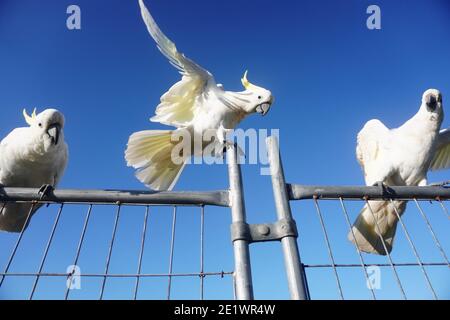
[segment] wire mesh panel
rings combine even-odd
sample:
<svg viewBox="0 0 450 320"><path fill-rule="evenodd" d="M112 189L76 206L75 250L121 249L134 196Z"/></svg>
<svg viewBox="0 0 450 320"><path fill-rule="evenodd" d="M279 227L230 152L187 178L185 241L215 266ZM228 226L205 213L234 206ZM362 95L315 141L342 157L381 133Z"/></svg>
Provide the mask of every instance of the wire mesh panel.
<svg viewBox="0 0 450 320"><path fill-rule="evenodd" d="M227 151L230 188L226 190L203 192L156 192L101 190L52 190L43 193L42 189L14 188L0 188L0 211L16 203L31 204L24 227L19 234L0 232L1 244L0 261L4 266L0 273L0 299L117 299L251 299L253 295L248 242L244 240L230 242L230 222L246 222L240 167L236 147L231 145ZM36 208L40 208L36 214L32 214Z"/></svg>
<svg viewBox="0 0 450 320"><path fill-rule="evenodd" d="M385 299L389 298L414 299L448 299L450 284L450 266L446 247L449 242L448 228L450 222L446 211L450 190L442 187L392 187L389 195L379 189L376 195L376 187L338 187L289 185L291 200L301 200L302 204L295 205L297 222L300 230L306 230L299 240L302 257L308 278L308 284L313 298L360 298ZM393 251L389 252L385 246L385 255L378 255L363 253L345 236L356 237L351 225L365 203L371 211L371 199L390 202L400 199L409 201L409 207L402 216L395 208L395 214L398 221ZM345 291L352 293L357 292L356 286L361 293L366 292L360 296L346 296ZM314 242L314 254L307 246ZM335 284L334 288L330 285L332 277ZM317 252L327 252L323 256Z"/></svg>
<svg viewBox="0 0 450 320"><path fill-rule="evenodd" d="M63 202L41 209L33 218L33 223L25 231L18 234L2 234L2 248L1 261L3 265L0 275L0 296L4 299L13 298L26 299L113 299L117 298L134 299L168 299L175 298L202 299L209 296L205 286L209 278L222 281L224 290L222 298L233 298L232 281L233 269L229 264L223 269L209 269L205 259L205 242L209 239L205 236L206 210L204 205L192 206L167 206L133 205L120 203L105 205L96 203L76 204ZM184 230L179 223L186 219L194 220L199 228ZM53 219L51 226L47 225L50 214ZM209 297L216 297L213 292Z"/></svg>
<svg viewBox="0 0 450 320"><path fill-rule="evenodd" d="M442 186L418 187L388 187L384 186L362 187L305 186L285 183L277 141L271 137L267 141L272 178L274 182L274 192L286 203L279 209L288 212L292 212L298 228L299 260L301 264L296 276L288 277L291 286L301 286L308 294L303 298L336 299L450 299L450 266L448 258L448 246L450 242L448 203L450 196L450 188ZM365 204L374 221L377 221L371 205L378 201L382 201L394 207L391 218L398 219L396 235L392 251L388 250L383 238L379 235L384 251L382 256L363 252L347 238L357 241L352 225ZM399 200L408 201L408 206L403 215L393 203ZM300 298L297 290L291 290L291 298ZM380 227L377 222L375 234L380 235ZM282 180L282 187L275 186ZM297 255L291 253L285 255Z"/></svg>

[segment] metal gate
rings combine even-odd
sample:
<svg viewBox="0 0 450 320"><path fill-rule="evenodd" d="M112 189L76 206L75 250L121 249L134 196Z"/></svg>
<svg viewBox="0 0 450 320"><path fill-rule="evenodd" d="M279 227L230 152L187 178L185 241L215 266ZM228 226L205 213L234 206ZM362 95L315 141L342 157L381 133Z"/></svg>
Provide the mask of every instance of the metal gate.
<svg viewBox="0 0 450 320"><path fill-rule="evenodd" d="M267 242L280 242L284 257L285 270L291 299L311 299L307 275L309 270L318 269L329 269L333 271L337 291L341 299L345 297L339 270L345 268L358 268L362 270L361 275L354 273L354 278L370 283L368 268L372 266L391 269L403 299L407 297L397 270L400 267L415 267L421 270L433 298L439 298L426 269L435 266L450 267L445 249L420 203L424 200L437 202L442 209L448 223L449 215L443 201L450 199L450 189L443 187L391 187L388 191L375 187L349 187L303 186L286 183L276 139L269 137L267 142L276 211L276 218L274 222L257 224L248 224L246 214L241 172L237 148L231 146L227 152L229 183L229 189L207 192L156 192L89 190L56 190L43 198L36 189L12 188L0 188L0 210L9 202L32 203L32 207L39 205L59 206L37 269L16 272L12 267L22 243L26 231L20 232L14 242L5 264L0 274L0 291L8 278L32 278L26 298L35 299L42 278L58 278L67 281L67 287L61 298L67 299L71 298L70 284L76 277L95 278L99 281L100 289L96 299L105 299L105 287L108 280L124 278L135 279L132 298L136 299L143 279L158 278L166 280L166 299L172 299L172 278L179 277L198 279L199 298L204 299L204 281L206 277L233 278L234 298L241 300L254 299L250 258L250 245ZM401 217L399 223L404 232L416 259L410 262L394 262L390 254L386 255L386 263L366 263L364 254L357 251L359 263L337 263L335 257L333 247L321 207L322 200L335 200L339 202L345 223L351 231L350 217L346 205L348 200L366 201L381 199L386 200L401 199L413 201L431 236L442 257L440 261L432 262L423 261L407 228ZM76 269L47 272L45 268L50 249L54 244L55 234L65 207L82 204L85 208L84 220L72 261L72 265L77 267L94 210L101 206L114 207L114 216L102 272L86 274L78 274ZM204 266L205 259L204 254L205 208L210 206L230 208L231 212L231 226L230 230L234 259L234 270L218 270L206 273ZM296 221L291 211L291 201L312 201L320 224L329 259L329 264L303 263L299 250L299 234ZM111 271L111 257L114 249L118 244L116 239L122 210L131 205L143 212L143 226L140 236L136 272L120 273ZM173 272L176 230L177 226L177 212L180 207L195 207L200 218L200 229L198 272ZM171 221L170 246L167 272L153 273L142 272L146 241L149 226L148 222L151 211L162 206L171 208ZM369 285L372 298L377 298L374 288ZM299 224L301 241L302 228Z"/></svg>
<svg viewBox="0 0 450 320"><path fill-rule="evenodd" d="M423 202L434 202L438 204L438 216L436 220L445 225L443 230L447 230L450 216L444 202L450 199L450 189L441 185L422 187L395 186L386 188L382 186L367 187L353 186L307 186L295 184L286 184L279 154L278 142L274 139L269 137L267 142L275 200L279 217L286 217L294 221L291 212L291 201L308 201L313 203L309 213L315 212L316 217L307 215L309 219L318 219L329 262L327 263L302 263L299 257L297 243L289 237L281 240L285 256L285 263L289 284L291 299L310 299L307 271L319 268L332 270L339 299L345 299L342 281L338 270L360 268L362 271L360 276L357 272L352 272L352 281L360 281L366 284L372 299L377 299L376 288L372 285L368 269L374 267L391 269L393 277L398 289L399 297L407 300L408 296L401 280L398 269L403 267L410 268L416 268L421 271L425 283L429 291L429 297L433 299L443 298L448 300L449 296L439 297L435 289L435 283L446 279L439 279L433 283L428 268L437 267L444 267L448 276L450 272L450 266L447 254L428 216L423 207ZM333 210L342 212L347 230L354 238L348 206L349 201L366 204L370 207L369 200L382 200L386 201L401 200L409 200L414 203L416 210L428 232L420 235L422 237L428 237L433 243L439 258L432 262L425 262L421 256L416 244L416 240L409 231L403 217L396 211L396 215L399 220L398 227L402 232L414 257L413 261L396 262L388 251L381 236L380 239L384 246L386 257L380 256L378 260L385 258L385 262L366 263L368 255L357 249L354 254L358 256L359 263L337 263L332 242L329 235L330 226L326 225L321 201L339 202L340 210ZM300 234L303 226L299 225ZM450 282L446 289L450 289Z"/></svg>

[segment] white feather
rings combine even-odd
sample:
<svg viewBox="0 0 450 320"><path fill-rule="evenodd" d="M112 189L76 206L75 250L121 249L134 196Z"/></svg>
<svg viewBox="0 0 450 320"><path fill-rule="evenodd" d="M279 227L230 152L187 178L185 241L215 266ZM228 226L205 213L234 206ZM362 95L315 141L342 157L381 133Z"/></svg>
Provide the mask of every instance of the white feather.
<svg viewBox="0 0 450 320"><path fill-rule="evenodd" d="M161 98L161 102L156 109L156 114L151 121L173 126L190 134L191 150L195 150L197 156L203 155L197 154L198 148L202 153L204 147L202 139L207 131L209 136L225 136L224 131L234 128L247 115L256 111L257 106L263 103L271 105L273 98L270 91L255 85L247 85L247 90L240 92L230 92L217 85L211 73L201 67L178 51L174 43L167 38L162 32L146 7L143 0L139 0L142 16L148 31L165 57L182 73L182 79L171 87ZM170 132L161 133L160 131L144 131L133 134L130 138L126 154L127 164L137 169L136 175L140 181L155 190L167 190L173 187L183 169L184 165L174 165L169 152L175 146L170 141ZM201 148L194 147L195 142L201 143Z"/></svg>
<svg viewBox="0 0 450 320"><path fill-rule="evenodd" d="M202 104L201 97L208 96L208 92L217 88L214 79L210 73L177 51L176 45L164 35L156 23L142 0L139 1L142 16L145 23L150 34L156 42L159 49L180 72L183 76L181 80L170 88L168 92L161 97L161 102L156 110L156 115L150 120L157 122L178 127L190 125L193 120L199 108L211 106L210 104Z"/></svg>
<svg viewBox="0 0 450 320"><path fill-rule="evenodd" d="M436 150L430 167L432 171L433 170L439 170L446 169L450 168L450 129L441 130L437 140L436 146Z"/></svg>
<svg viewBox="0 0 450 320"><path fill-rule="evenodd" d="M398 128L390 130L378 120L372 120L367 123L358 135L356 152L358 160L364 172L366 184L371 185L381 181L384 185L411 186L425 185L428 171L433 158L437 166L445 165L447 158L445 148L438 148L437 159L434 152L436 144L439 140L439 131L443 115L441 104L433 112L427 109L428 96L438 97L441 93L432 89L425 92L422 99L422 104L417 114ZM348 234L348 239L357 244L361 251L383 255L386 254L381 238L385 243L389 253L392 249L398 218L405 211L406 201L370 201L362 210L353 227L353 231Z"/></svg>
<svg viewBox="0 0 450 320"><path fill-rule="evenodd" d="M7 187L21 187L38 188L46 184L56 187L64 173L68 159L68 149L67 145L64 141L64 135L62 129L61 130L59 141L57 145L52 144L50 137L45 130L45 124L47 120L52 122L52 117L63 117L60 113L53 109L49 109L39 114L38 119L35 124L29 127L15 129L6 137L0 142L0 185ZM15 232L20 232L23 227L31 208L30 204L15 204L11 203L6 205L0 213L0 230ZM39 207L35 206L32 215ZM42 127L38 126L38 122L43 123Z"/></svg>
<svg viewBox="0 0 450 320"><path fill-rule="evenodd" d="M171 139L172 131L164 131L148 130L134 133L130 136L127 149L125 153L125 158L128 165L136 169L136 177L147 186L155 190L171 190L177 181L184 167L184 162L177 165L172 160L172 151L176 144Z"/></svg>

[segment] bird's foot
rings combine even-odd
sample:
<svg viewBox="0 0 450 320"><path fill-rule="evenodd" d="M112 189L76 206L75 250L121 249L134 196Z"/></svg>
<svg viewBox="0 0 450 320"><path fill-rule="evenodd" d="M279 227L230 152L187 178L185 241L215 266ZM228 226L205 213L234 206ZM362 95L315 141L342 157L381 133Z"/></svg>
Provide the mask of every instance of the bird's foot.
<svg viewBox="0 0 450 320"><path fill-rule="evenodd" d="M38 192L39 196L40 194L40 199L41 201L45 199L45 197L47 197L51 195L54 190L54 187L52 185L48 184L45 184L41 186Z"/></svg>
<svg viewBox="0 0 450 320"><path fill-rule="evenodd" d="M237 149L237 153L238 157L242 156L246 157L244 151L236 144L230 141L222 141L221 146L222 144L222 148L221 152L219 152L218 156L222 156L225 160L226 151L227 153L228 148L233 147L234 147Z"/></svg>
<svg viewBox="0 0 450 320"><path fill-rule="evenodd" d="M379 181L373 184L374 187L379 187L380 189L380 193L382 196L391 197L396 193L387 185L387 184L382 181Z"/></svg>
<svg viewBox="0 0 450 320"><path fill-rule="evenodd" d="M221 157L225 160L227 150L232 144L232 142L224 140L223 140L218 147L219 147L219 151L217 153L217 157Z"/></svg>
<svg viewBox="0 0 450 320"><path fill-rule="evenodd" d="M390 192L388 185L386 184L382 181L379 181L372 185L378 187L379 187L382 195L389 194Z"/></svg>
<svg viewBox="0 0 450 320"><path fill-rule="evenodd" d="M375 186L382 188L386 188L387 186L384 182L380 181L376 182L372 185Z"/></svg>
<svg viewBox="0 0 450 320"><path fill-rule="evenodd" d="M232 146L231 145L231 142L225 140L223 141L222 142L222 156L225 161L225 159L226 154L228 147Z"/></svg>

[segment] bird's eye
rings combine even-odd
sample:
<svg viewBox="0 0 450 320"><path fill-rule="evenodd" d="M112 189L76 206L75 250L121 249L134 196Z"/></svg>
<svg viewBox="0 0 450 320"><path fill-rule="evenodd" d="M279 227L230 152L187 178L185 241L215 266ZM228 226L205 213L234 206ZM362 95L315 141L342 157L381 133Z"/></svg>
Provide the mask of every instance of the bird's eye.
<svg viewBox="0 0 450 320"><path fill-rule="evenodd" d="M42 127L42 123L39 123L38 126L41 127Z"/></svg>
<svg viewBox="0 0 450 320"><path fill-rule="evenodd" d="M262 99L262 96L258 96L258 99Z"/></svg>

